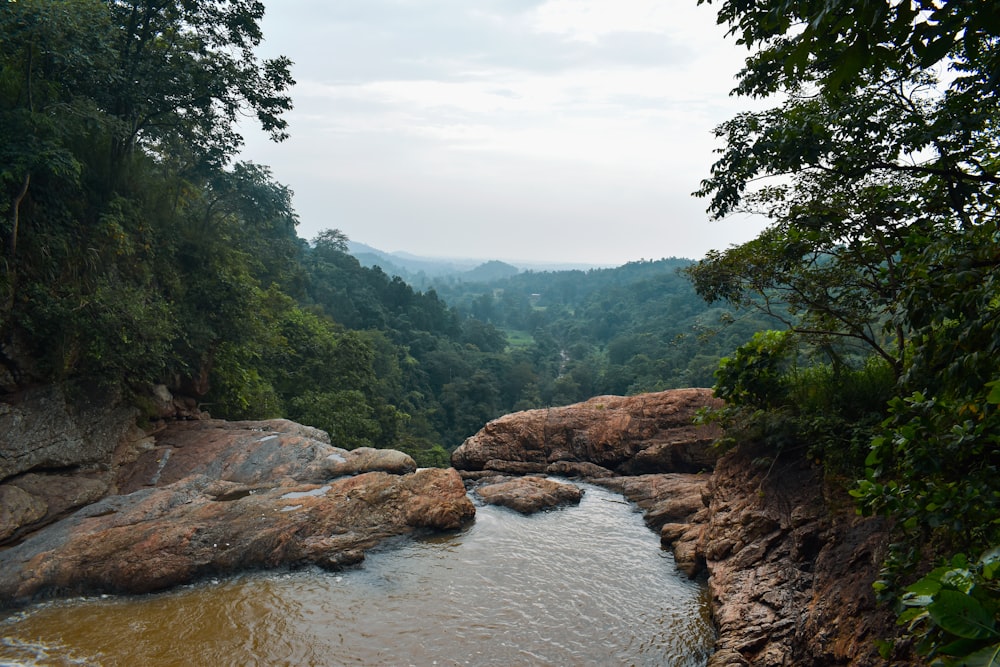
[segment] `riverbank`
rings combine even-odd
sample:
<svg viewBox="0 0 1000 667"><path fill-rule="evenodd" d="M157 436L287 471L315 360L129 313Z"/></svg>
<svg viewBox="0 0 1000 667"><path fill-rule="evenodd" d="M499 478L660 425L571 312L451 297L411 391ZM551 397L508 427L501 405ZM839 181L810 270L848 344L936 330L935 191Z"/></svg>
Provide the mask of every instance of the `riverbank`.
<svg viewBox="0 0 1000 667"><path fill-rule="evenodd" d="M669 665L673 667L703 667L715 641L704 584L678 573L638 514L613 491L575 481L584 492L580 502L528 516L508 508L477 504L476 520L458 531L414 535L392 541L368 553L363 564L332 573L312 567L259 571L209 579L154 595L67 599L29 607L0 622L0 663L164 667L180 665L437 665L483 667L593 665Z"/></svg>
<svg viewBox="0 0 1000 667"><path fill-rule="evenodd" d="M884 523L857 517L844 488L829 484L809 461L758 458L746 445L721 457L712 445L719 432L691 422L698 409L719 404L706 389L684 389L630 397L598 397L577 405L512 414L491 422L453 453L454 470L416 470L412 460L399 452L337 449L322 432L285 421L230 423L207 419L192 405L161 394L160 420L145 432L123 426L121 407L68 408L52 391L35 400L36 413L10 405L0 417L12 435L35 445L19 457L4 456L23 468L8 474L1 487L8 547L0 552L0 600L6 607L46 596L101 592L145 592L243 570L313 564L335 569L362 560L366 551L395 536L462 527L475 513L465 489L493 478L493 495L519 510L527 495L550 506L579 499L537 480L548 475L578 477L620 492L637 505L688 576L706 576L719 640L709 665L882 665L876 641L893 637L896 629L888 609L876 605L871 589L888 539ZM526 484L509 482L525 474L535 477Z"/></svg>
<svg viewBox="0 0 1000 667"><path fill-rule="evenodd" d="M887 664L878 644L899 634L889 607L877 605L872 588L889 543L888 528L882 520L858 517L844 485L826 481L820 468L804 458L769 459L746 444L720 457L712 445L715 434L690 422L699 408L718 404L707 389L686 389L629 397L600 397L572 406L508 415L489 424L455 451L452 462L468 477L480 477L492 471L546 473L575 470L590 481L619 489L643 510L648 525L659 532L664 546L673 549L678 566L692 576L706 576L714 618L719 634L709 667L832 665L866 667ZM909 665L908 657L893 657L891 665ZM645 474L634 476L620 474L639 470Z"/></svg>

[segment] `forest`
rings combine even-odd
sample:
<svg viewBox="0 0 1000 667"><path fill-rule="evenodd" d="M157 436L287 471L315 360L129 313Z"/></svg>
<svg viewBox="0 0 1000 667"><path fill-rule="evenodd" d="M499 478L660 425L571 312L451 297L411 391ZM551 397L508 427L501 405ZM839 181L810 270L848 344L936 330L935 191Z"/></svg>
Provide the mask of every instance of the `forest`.
<svg viewBox="0 0 1000 667"><path fill-rule="evenodd" d="M753 448L764 466L787 457L809 457L855 499L859 513L886 515L896 527L876 593L895 608L917 650L941 664L1000 665L1000 221L1000 15L992 2L783 1L708 3L748 55L734 94L774 103L768 110L741 113L715 130L722 147L699 192L715 218L749 210L771 221L759 238L694 261L673 258L589 271L481 272L475 280L441 281L420 288L350 255L345 235L332 228L307 241L299 238L291 188L275 181L267 167L237 160L243 140L239 128L249 115L276 141L285 139L293 82L287 58L258 59L264 5L254 1L18 0L0 8L0 392L9 397L34 384L63 383L74 391L114 393L142 408L150 386L160 383L197 398L214 417L285 417L326 429L338 446L400 447L424 465L447 465L449 451L493 417L516 410L573 402L597 395L712 384L728 406L704 418L722 421L728 446Z"/></svg>
<svg viewBox="0 0 1000 667"><path fill-rule="evenodd" d="M421 291L348 253L348 238L333 228L308 241L299 238L291 188L274 181L267 167L235 160L241 141L236 120L249 107L276 142L284 139L292 81L287 60L257 61L252 50L263 37L258 28L263 9L255 3L117 3L66 1L6 3L0 28L3 51L0 103L4 237L0 368L6 393L43 381L102 387L138 402L155 382L195 397L212 416L238 419L282 416L322 428L344 447L368 445L402 448L427 465L445 465L450 451L494 417L516 410L576 402L602 393L629 393L695 384L710 385L717 361L762 325L763 318L705 304L679 272L689 260L632 263L617 269L511 274L486 267Z"/></svg>

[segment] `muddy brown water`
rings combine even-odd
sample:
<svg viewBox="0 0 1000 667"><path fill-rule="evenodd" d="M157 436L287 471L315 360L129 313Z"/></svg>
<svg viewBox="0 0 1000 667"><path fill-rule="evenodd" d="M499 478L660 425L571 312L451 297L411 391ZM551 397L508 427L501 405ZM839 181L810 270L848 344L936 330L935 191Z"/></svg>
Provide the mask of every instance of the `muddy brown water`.
<svg viewBox="0 0 1000 667"><path fill-rule="evenodd" d="M360 568L333 573L316 569L250 574L199 583L161 594L133 597L101 596L44 603L13 613L0 621L0 666L19 665L171 666L176 665L332 665L647 665L698 666L706 664L714 638L704 586L676 572L671 554L660 549L658 537L644 525L640 514L619 495L588 484L581 505L525 517L503 508L477 507L476 523L459 533L399 541L370 554Z"/></svg>

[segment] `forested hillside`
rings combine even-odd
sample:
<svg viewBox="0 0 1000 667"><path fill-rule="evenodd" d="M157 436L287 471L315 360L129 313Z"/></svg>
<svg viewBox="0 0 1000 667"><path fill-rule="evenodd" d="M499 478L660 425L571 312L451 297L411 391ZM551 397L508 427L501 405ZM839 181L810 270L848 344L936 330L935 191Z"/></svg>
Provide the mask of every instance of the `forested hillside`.
<svg viewBox="0 0 1000 667"><path fill-rule="evenodd" d="M599 394L628 394L680 387L712 387L720 358L730 354L754 332L781 325L779 321L751 309L736 310L730 307L708 307L680 271L693 262L682 259L633 262L618 268L545 272L527 272L488 282L449 282L435 286L438 295L462 314L492 324L506 332L516 353L529 356L537 371L548 369L543 396L545 404L569 403Z"/></svg>
<svg viewBox="0 0 1000 667"><path fill-rule="evenodd" d="M291 189L274 181L267 167L234 160L242 144L237 121L250 111L276 142L284 139L291 81L287 59L259 60L254 54L263 8L255 3L53 1L5 3L0 18L0 176L4 269L0 278L0 381L7 397L37 383L68 383L79 391L117 392L140 405L152 385L161 383L197 399L214 416L236 418L286 417L328 430L339 446L394 446L413 453L422 464L444 464L448 452L490 419L513 410L579 401L600 393L624 393L710 382L715 363L761 324L705 305L676 270L687 261L638 262L615 270L524 273L496 261L467 274L494 283L442 283L448 298L415 290L399 278L361 264L347 252L347 238L333 229L308 242L298 237Z"/></svg>

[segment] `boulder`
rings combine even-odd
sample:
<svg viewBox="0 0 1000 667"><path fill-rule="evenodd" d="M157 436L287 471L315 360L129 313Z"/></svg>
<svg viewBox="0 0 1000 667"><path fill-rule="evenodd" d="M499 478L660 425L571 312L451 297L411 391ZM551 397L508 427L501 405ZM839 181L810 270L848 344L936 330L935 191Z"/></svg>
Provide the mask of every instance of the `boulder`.
<svg viewBox="0 0 1000 667"><path fill-rule="evenodd" d="M332 455L327 458L328 463L326 470L330 476L349 475L373 471L381 471L396 474L407 474L416 470L416 463L409 455L396 450L378 449L367 447L362 447L349 451L345 456Z"/></svg>
<svg viewBox="0 0 1000 667"><path fill-rule="evenodd" d="M9 480L0 487L0 544L58 519L71 511L100 499L108 492L110 485L110 472L99 470L71 473L29 473ZM23 511L28 506L32 507L31 511Z"/></svg>
<svg viewBox="0 0 1000 667"><path fill-rule="evenodd" d="M619 474L693 472L712 468L717 453L711 446L720 433L715 425L694 425L693 418L702 407L721 405L708 389L678 389L629 397L603 396L570 406L525 411L504 416L490 422L476 434L466 440L452 455L452 465L461 470L479 470L488 469L525 474L546 472L548 466L558 463L590 463Z"/></svg>
<svg viewBox="0 0 1000 667"><path fill-rule="evenodd" d="M580 503L583 493L582 489L574 485L539 477L528 476L486 483L476 489L476 493L485 503L504 506L515 510L523 514L528 514L562 505Z"/></svg>
<svg viewBox="0 0 1000 667"><path fill-rule="evenodd" d="M269 568L313 563L325 567L339 567L360 561L365 551L388 538L420 530L455 530L471 519L475 511L456 470L426 469L395 475L358 464L352 476L330 476L330 462L349 459L349 452L331 446L323 435L283 420L233 423L210 420L172 423L157 437L155 445L117 472L118 495L110 495L41 530L0 553L0 605L18 604L40 595L106 592L139 593L159 590L205 576L229 573L249 568ZM374 456L371 466L378 467L386 462Z"/></svg>

